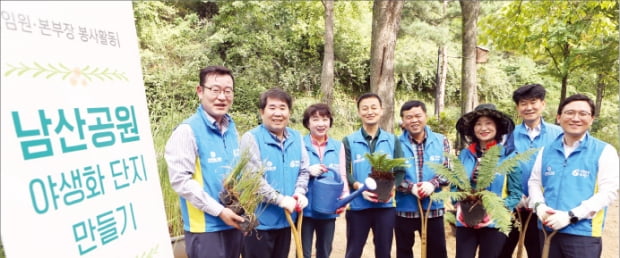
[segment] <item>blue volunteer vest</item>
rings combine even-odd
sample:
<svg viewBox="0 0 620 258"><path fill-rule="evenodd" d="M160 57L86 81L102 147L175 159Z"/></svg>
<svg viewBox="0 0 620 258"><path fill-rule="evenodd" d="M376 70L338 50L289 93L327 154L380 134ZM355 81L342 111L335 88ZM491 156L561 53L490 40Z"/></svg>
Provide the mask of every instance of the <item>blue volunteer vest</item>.
<svg viewBox="0 0 620 258"><path fill-rule="evenodd" d="M554 141L556 137L562 133L562 129L557 125L546 123L541 117L541 130L539 135L534 138L535 139L531 141L527 133L527 129L524 122L517 126L513 132L514 144L517 153L521 153L526 151L531 148L540 148ZM521 181L523 193L524 195L529 196L528 181L531 174L531 170L535 161L537 153L536 153L531 156L530 160L523 162L519 162L519 165L522 172Z"/></svg>
<svg viewBox="0 0 620 258"><path fill-rule="evenodd" d="M506 198L509 197L509 193L508 176L496 173L494 179L490 185L485 189L492 192L496 194L506 201ZM468 148L464 148L459 155L459 161L463 164L468 178L471 178L473 171L477 161L475 154L471 152ZM506 149L502 146L502 150L500 150L501 156L497 163L500 164L506 159L515 154L505 154ZM519 193L519 197L511 204L504 203L510 211L516 206L521 196L521 193ZM486 227L492 228L496 228L495 223L492 223ZM456 224L457 227L464 227L457 219ZM520 173L517 167L517 169L511 173Z"/></svg>
<svg viewBox="0 0 620 258"><path fill-rule="evenodd" d="M306 135L304 138L304 142L309 156L309 164L313 165L316 164L323 164L327 167L332 169L337 172L340 177L339 165L340 167L339 161L341 142L332 138L328 138L324 151L322 163L317 151L312 144L310 135ZM316 219L332 219L339 216L336 214L327 214L316 212L312 210L312 193L313 188L312 187L317 178L311 177L308 184L308 191L306 195L309 202L308 206L304 210L304 217L310 217Z"/></svg>
<svg viewBox="0 0 620 258"><path fill-rule="evenodd" d="M588 132L578 147L566 159L564 154L563 139L563 134L556 138L550 145L545 147L542 154L541 177L545 202L552 209L567 211L578 206L597 192L598 187L597 180L599 160L603 150L607 144L593 137ZM592 219L583 219L575 224L570 224L558 232L584 236L600 237L602 233L607 207L596 213ZM541 224L539 220L539 228L541 228Z"/></svg>
<svg viewBox="0 0 620 258"><path fill-rule="evenodd" d="M248 132L253 135L260 152L260 156L265 169L264 178L275 190L284 195L289 196L294 194L295 187L299 173L302 156L301 150L305 147L298 131L287 127L286 130L287 137L282 148L279 141L262 125L259 125ZM258 214L259 224L257 229L262 230L266 230L279 229L289 227L289 224L285 216L284 209L274 204L263 203L257 208L257 212L263 212ZM296 220L297 212L292 214L293 220Z"/></svg>
<svg viewBox="0 0 620 258"><path fill-rule="evenodd" d="M424 150L423 157L418 157L416 151L410 142L409 137L409 132L405 131L399 138L400 141L403 148L404 157L413 157L413 159L408 162L410 166L406 168L405 180L414 183L418 183L418 159L423 159L424 161L422 169L422 181L428 181L434 178L436 174L428 165L431 163L436 163L441 164L445 161L443 145L445 136L431 131L430 127L425 126L425 132L427 137L424 144ZM400 212L418 212L419 210L417 199L414 195L410 193L396 192L395 201L396 199L396 210ZM441 201L436 201L431 204L431 210L435 210L445 207ZM428 207L431 198L425 198L420 201L424 210ZM440 192L442 188L438 187L434 192Z"/></svg>
<svg viewBox="0 0 620 258"><path fill-rule="evenodd" d="M355 180L363 183L370 173L371 171L371 166L367 159L363 156L370 151L370 147L364 138L361 129L346 137L349 143L351 155L351 169L353 177ZM382 152L388 154L388 157L393 158L395 144L401 144L395 141L395 136L389 132L379 129L380 131L375 148L375 152ZM349 206L351 210L362 210L370 208L389 208L394 207L394 202L382 203L372 203L366 200L360 195L353 199Z"/></svg>
<svg viewBox="0 0 620 258"><path fill-rule="evenodd" d="M223 180L230 170L239 154L238 136L235 125L232 119L227 115L224 117L229 120L228 130L222 135L217 127L208 121L207 117L201 106L197 108L197 112L182 122L185 124L189 124L193 131L198 151L198 156L196 160L196 168L192 178L197 181L210 196L217 200L222 187ZM195 233L223 231L233 227L227 225L218 217L212 216L195 207L181 196L180 199L180 205L182 216L184 223L184 230Z"/></svg>

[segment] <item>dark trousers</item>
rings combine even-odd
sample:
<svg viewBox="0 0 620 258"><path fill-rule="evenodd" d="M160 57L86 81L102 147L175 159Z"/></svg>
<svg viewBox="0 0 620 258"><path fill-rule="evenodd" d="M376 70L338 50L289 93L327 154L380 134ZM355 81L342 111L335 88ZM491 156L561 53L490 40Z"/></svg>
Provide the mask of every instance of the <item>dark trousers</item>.
<svg viewBox="0 0 620 258"><path fill-rule="evenodd" d="M396 244L396 250L397 258L413 258L413 246L415 242L415 231L417 231L421 238L421 218L407 218L396 216L395 226L394 229ZM443 216L433 218L429 218L427 225L427 247L426 249L427 257L438 258L447 258L446 241L445 236Z"/></svg>
<svg viewBox="0 0 620 258"><path fill-rule="evenodd" d="M244 245L242 253L244 258L287 258L289 252L291 241L291 230L289 226L287 228L271 230L258 230L244 237Z"/></svg>
<svg viewBox="0 0 620 258"><path fill-rule="evenodd" d="M566 234L557 232L553 237L550 244L549 253L549 258L599 258L602 254L602 239L598 237L583 236ZM542 251L544 243L544 236L541 230L538 231L540 241L540 247ZM549 235L552 232L548 232Z"/></svg>
<svg viewBox="0 0 620 258"><path fill-rule="evenodd" d="M215 257L226 258L239 258L241 252L243 241L243 236L242 232L236 229L231 229L222 231L214 232L199 233L185 232L185 237L186 253L189 258Z"/></svg>
<svg viewBox="0 0 620 258"><path fill-rule="evenodd" d="M456 232L456 258L472 258L476 257L481 258L498 258L502 248L507 238L505 234L501 233L498 229L485 227L485 228L476 229L463 227L457 227ZM478 256L476 256L476 249L478 249Z"/></svg>
<svg viewBox="0 0 620 258"><path fill-rule="evenodd" d="M332 248L332 244L334 236L335 226L335 219L316 219L308 217L304 217L302 223L301 236L304 258L310 258L312 253L313 236L316 231L316 258L329 258Z"/></svg>
<svg viewBox="0 0 620 258"><path fill-rule="evenodd" d="M531 214L530 222L525 226L526 234L524 240L524 245L527 252L527 258L541 258L541 251L537 225L538 218L534 212L524 210L519 212L521 217L521 225L525 225L528 215ZM519 228L513 227L503 248L500 254L500 257L511 257L517 245L520 231L517 229Z"/></svg>
<svg viewBox="0 0 620 258"><path fill-rule="evenodd" d="M347 238L346 253L345 258L360 258L370 230L371 228L374 236L373 240L375 251L375 258L388 258L390 257L393 234L393 230L395 219L395 208L373 208L357 211L348 210L346 213L347 230L346 234Z"/></svg>

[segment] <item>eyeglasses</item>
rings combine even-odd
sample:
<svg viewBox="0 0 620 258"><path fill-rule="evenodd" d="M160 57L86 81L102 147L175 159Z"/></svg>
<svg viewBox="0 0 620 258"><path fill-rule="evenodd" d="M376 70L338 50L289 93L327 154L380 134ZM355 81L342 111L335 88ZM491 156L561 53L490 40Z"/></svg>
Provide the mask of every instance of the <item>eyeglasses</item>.
<svg viewBox="0 0 620 258"><path fill-rule="evenodd" d="M217 96L218 96L222 93L223 93L225 97L232 97L234 93L233 89L229 88L226 88L222 89L218 87L213 87L201 86L204 88L208 90L212 95Z"/></svg>
<svg viewBox="0 0 620 258"><path fill-rule="evenodd" d="M567 110L566 110L561 113L569 117L574 117L576 113L577 114L579 118L582 118L589 117L591 114L592 113L585 111Z"/></svg>

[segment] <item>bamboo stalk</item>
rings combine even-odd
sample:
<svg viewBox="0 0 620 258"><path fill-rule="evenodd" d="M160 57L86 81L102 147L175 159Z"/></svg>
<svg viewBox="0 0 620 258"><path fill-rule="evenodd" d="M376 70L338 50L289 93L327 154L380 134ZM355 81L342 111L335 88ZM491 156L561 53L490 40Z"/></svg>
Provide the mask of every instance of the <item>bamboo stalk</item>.
<svg viewBox="0 0 620 258"><path fill-rule="evenodd" d="M541 258L548 258L549 256L549 251L552 237L559 231L555 230L552 233L548 234L547 235L547 231L544 229L544 225L542 230L544 234L544 244L541 256Z"/></svg>
<svg viewBox="0 0 620 258"><path fill-rule="evenodd" d="M295 224L292 219L291 214L289 211L285 209L286 218L289 223L294 238L296 249L296 257L299 258L303 258L303 252L301 240L301 225L303 218L303 210L300 211L298 216L297 227Z"/></svg>
<svg viewBox="0 0 620 258"><path fill-rule="evenodd" d="M524 241L527 229L527 225L528 225L532 216L533 212L529 212L529 213L526 219L525 224L520 223L520 229L518 241L517 246L517 254L516 258L521 258L522 256L523 251L524 247ZM521 217L522 219L520 212L517 210L516 212L518 220L521 222Z"/></svg>

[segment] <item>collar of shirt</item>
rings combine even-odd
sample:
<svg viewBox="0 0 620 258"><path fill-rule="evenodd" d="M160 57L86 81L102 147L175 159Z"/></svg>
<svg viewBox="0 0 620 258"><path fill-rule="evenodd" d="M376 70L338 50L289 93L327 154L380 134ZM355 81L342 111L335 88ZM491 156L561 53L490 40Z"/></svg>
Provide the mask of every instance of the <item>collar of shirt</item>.
<svg viewBox="0 0 620 258"><path fill-rule="evenodd" d="M536 127L532 128L528 127L526 123L525 126L527 133L530 139L532 140L537 136L540 134L541 130L542 120Z"/></svg>
<svg viewBox="0 0 620 258"><path fill-rule="evenodd" d="M310 139L311 137L311 144L315 146L322 147L326 146L327 144L327 142L328 136L326 135L322 142L318 142L315 138L311 136Z"/></svg>
<svg viewBox="0 0 620 258"><path fill-rule="evenodd" d="M362 127L361 129L362 135L366 141L370 142L375 140L379 137L380 133L380 130L377 130L377 134L373 139L373 136L369 135Z"/></svg>
<svg viewBox="0 0 620 258"><path fill-rule="evenodd" d="M575 142L572 146L567 144L564 137L562 140L563 145L564 149L565 157L567 158L574 150L578 148L583 141L585 137L585 134L584 134L581 139Z"/></svg>
<svg viewBox="0 0 620 258"><path fill-rule="evenodd" d="M229 118L228 116L224 116L221 122L221 124L218 124L216 120L209 114L203 109L203 111L205 114L209 123L213 125L217 128L219 128L222 133L226 132L228 128L229 124Z"/></svg>
<svg viewBox="0 0 620 258"><path fill-rule="evenodd" d="M427 138L427 136L425 133L423 140L421 142L417 142L412 134L408 134L410 143L418 145L423 144L424 144Z"/></svg>
<svg viewBox="0 0 620 258"><path fill-rule="evenodd" d="M282 143L281 144L285 142L288 137L288 134L286 128L285 128L283 132L283 136L282 140L279 139L277 135L270 131L269 130L269 134L276 140L276 142Z"/></svg>

